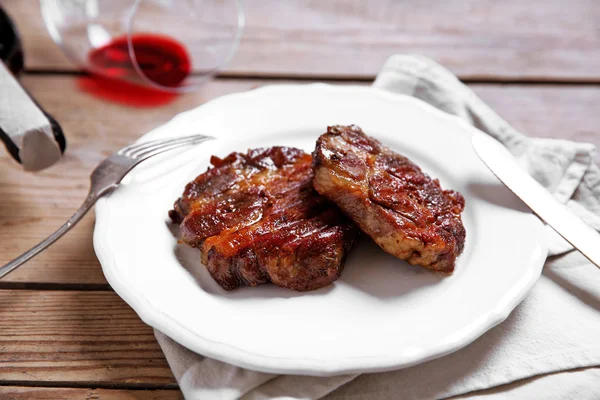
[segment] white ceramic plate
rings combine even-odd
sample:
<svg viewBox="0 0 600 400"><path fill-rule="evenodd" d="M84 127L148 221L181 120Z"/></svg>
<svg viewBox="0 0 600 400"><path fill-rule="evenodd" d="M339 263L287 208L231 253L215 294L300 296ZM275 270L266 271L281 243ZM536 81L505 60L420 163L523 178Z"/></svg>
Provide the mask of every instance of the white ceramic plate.
<svg viewBox="0 0 600 400"><path fill-rule="evenodd" d="M511 192L504 188L477 157L470 144L470 136L484 133L411 97L395 95L368 87L342 87L320 85L274 86L223 97L181 115L147 135L142 140L203 132L218 137L216 141L153 159L133 170L117 191L97 203L94 245L107 279L118 294L149 324L195 352L242 367L269 372L318 375L383 371L410 366L460 349L506 318L538 279L546 254L540 223ZM460 191L467 200L463 218L467 233L465 249L452 276L442 277L387 255L368 240L363 240L350 254L341 278L329 287L310 292L299 293L269 285L226 292L216 285L200 262L199 251L178 244L166 214L182 192L185 184L206 169L211 153L221 156L259 146L284 145L298 147L310 152L327 125L358 123L366 132L416 162L430 175L439 178L443 187Z"/></svg>

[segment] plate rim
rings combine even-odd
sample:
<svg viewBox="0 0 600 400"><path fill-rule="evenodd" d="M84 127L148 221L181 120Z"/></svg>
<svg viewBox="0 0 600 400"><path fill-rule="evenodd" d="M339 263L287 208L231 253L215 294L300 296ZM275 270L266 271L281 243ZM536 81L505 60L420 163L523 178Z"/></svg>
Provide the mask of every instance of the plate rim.
<svg viewBox="0 0 600 400"><path fill-rule="evenodd" d="M267 356L250 352L231 345L207 339L183 326L168 315L152 307L146 298L127 285L119 275L114 258L106 240L110 218L110 194L98 200L95 209L96 219L93 237L94 248L106 279L114 290L139 316L147 324L168 336L185 347L204 356L241 367L261 372L319 376L331 376L352 373L369 373L390 371L405 368L449 354L466 346L506 319L514 309L525 297L540 277L547 254L547 244L544 238L544 224L532 214L529 215L536 221L536 247L529 263L533 265L501 299L493 310L450 338L426 349L420 348L408 355L392 353L385 356L359 356L340 358L327 362L321 359L281 357ZM346 85L342 86L319 83L310 84L286 84L265 86L247 91L220 96L191 110L178 114L172 119L140 137L139 141L148 140L184 114L192 112L198 108L209 105L213 106L232 97L270 95L269 92L296 90L322 90L343 92L354 91L370 91L391 101L412 103L427 112L451 121L476 135L487 135L460 118L442 111L414 97L385 91L371 86Z"/></svg>

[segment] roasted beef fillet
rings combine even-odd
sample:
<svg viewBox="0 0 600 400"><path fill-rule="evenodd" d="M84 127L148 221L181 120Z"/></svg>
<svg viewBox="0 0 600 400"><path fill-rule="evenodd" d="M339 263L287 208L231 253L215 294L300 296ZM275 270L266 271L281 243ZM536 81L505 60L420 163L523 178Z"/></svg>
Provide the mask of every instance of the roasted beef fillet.
<svg viewBox="0 0 600 400"><path fill-rule="evenodd" d="M461 216L465 203L461 194L451 190L443 190L438 180L431 178L407 158L394 152L366 134L358 126L331 126L318 140L313 154L314 186L317 191L335 203L368 235L385 251L411 264L446 273L453 273L456 258L463 250L466 235Z"/></svg>
<svg viewBox="0 0 600 400"><path fill-rule="evenodd" d="M242 285L254 285L271 282L279 286L299 291L313 290L328 285L339 277L347 254L353 245L358 229L338 208L316 192L312 186L313 174L310 155L296 148L273 147L250 150L245 154L234 152L223 159L213 156L211 160L212 167L186 186L182 197L176 201L169 215L173 222L180 224L180 240L200 250L202 261L216 282L226 290L232 290Z"/></svg>

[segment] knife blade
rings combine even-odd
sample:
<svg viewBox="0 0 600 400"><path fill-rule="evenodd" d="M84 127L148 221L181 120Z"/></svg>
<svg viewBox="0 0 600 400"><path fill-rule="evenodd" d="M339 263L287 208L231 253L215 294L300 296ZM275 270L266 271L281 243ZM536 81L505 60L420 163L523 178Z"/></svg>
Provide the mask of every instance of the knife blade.
<svg viewBox="0 0 600 400"><path fill-rule="evenodd" d="M518 165L514 157L500 142L485 134L475 134L472 139L472 144L477 154L494 175L529 207L536 215L550 226L560 235L578 250L594 264L600 268L600 234L587 224L563 204L558 201L540 184Z"/></svg>

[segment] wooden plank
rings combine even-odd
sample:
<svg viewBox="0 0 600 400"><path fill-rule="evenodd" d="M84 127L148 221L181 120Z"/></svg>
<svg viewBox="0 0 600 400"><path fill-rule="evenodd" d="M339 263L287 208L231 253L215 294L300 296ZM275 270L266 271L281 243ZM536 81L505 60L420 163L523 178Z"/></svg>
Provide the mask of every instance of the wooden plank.
<svg viewBox="0 0 600 400"><path fill-rule="evenodd" d="M101 389L58 388L36 387L0 386L0 398L7 400L54 400L58 399L65 400L146 400L179 400L184 398L179 390L123 390Z"/></svg>
<svg viewBox="0 0 600 400"><path fill-rule="evenodd" d="M67 76L26 76L22 81L43 106L60 121L68 137L69 147L63 160L48 170L34 174L24 172L4 152L0 153L0 263L4 263L49 234L67 219L80 204L87 191L89 174L102 158L156 126L165 122L177 113L224 94L247 90L273 82L262 80L233 80L221 79L210 82L197 92L172 99L171 103L152 108L125 106L100 99L82 90L82 78ZM471 87L500 114L516 127L529 135L591 142L600 147L600 136L597 132L600 125L600 113L589 112L600 108L600 86L496 85L478 85ZM18 284L39 283L62 285L107 285L94 253L92 243L94 216L91 212L78 226L49 249L0 281L1 288ZM600 163L600 155L595 158Z"/></svg>
<svg viewBox="0 0 600 400"><path fill-rule="evenodd" d="M244 2L247 22L242 43L226 73L230 75L293 77L297 76L363 78L373 77L388 56L397 53L417 53L436 59L464 79L491 80L600 81L600 38L598 31L600 4L597 0L571 0L566 8L563 0L508 0L500 2L492 0L435 1L353 0L320 1L316 0L248 0ZM21 31L25 45L26 62L28 69L73 70L73 66L53 43L45 30L36 0L0 0L1 4L12 14Z"/></svg>
<svg viewBox="0 0 600 400"><path fill-rule="evenodd" d="M130 387L153 388L176 387L176 383L151 328L143 323L135 313L114 292L0 290L0 383L30 386L34 383L52 382L63 387L73 383L94 387L99 384L126 385Z"/></svg>

